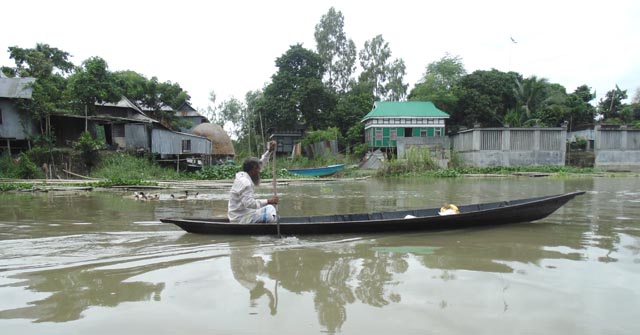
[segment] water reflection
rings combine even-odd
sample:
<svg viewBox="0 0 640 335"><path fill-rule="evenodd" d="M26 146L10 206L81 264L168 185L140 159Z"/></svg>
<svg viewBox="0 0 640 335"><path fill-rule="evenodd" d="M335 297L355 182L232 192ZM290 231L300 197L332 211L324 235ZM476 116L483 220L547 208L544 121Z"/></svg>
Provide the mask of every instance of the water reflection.
<svg viewBox="0 0 640 335"><path fill-rule="evenodd" d="M340 245L339 250L318 248L309 249L296 247L290 248L280 248L269 254L262 254L253 248L245 246L232 246L230 257L231 269L236 280L249 291L250 303L255 305L255 299L266 296L272 316L277 313L277 291L279 287L295 294L309 293L313 294L313 302L320 324L332 333L340 330L347 318L346 306L357 301L375 307L382 307L392 303L400 302L400 295L390 290L388 286L394 283L394 274L405 272L408 268L405 254L393 253L380 253L367 244L357 244L356 246ZM264 276L277 283L273 290L265 287L264 281L258 278Z"/></svg>
<svg viewBox="0 0 640 335"><path fill-rule="evenodd" d="M254 248L231 247L230 264L233 277L244 287L249 291L250 307L256 307L256 300L264 296L268 297L268 303L271 315L277 314L277 307L275 295L272 291L265 287L265 282L258 277L266 274L265 260L260 256L255 254ZM276 287L274 291L278 289Z"/></svg>
<svg viewBox="0 0 640 335"><path fill-rule="evenodd" d="M214 314L217 330L252 332L259 326L270 334L282 329L309 330L309 318L324 332L376 331L371 327L416 324L415 316L420 315L419 326L398 327L399 334L418 329L467 330L479 325L493 329L480 315L505 321L504 327L536 326L514 314L524 315L535 306L555 306L553 311L536 310L541 320L553 325L560 317L570 324L583 324L582 328L565 328L569 334L596 328L605 334L611 318L628 327L638 306L637 267L640 262L640 228L636 219L640 212L639 179L581 179L439 180L375 181L282 187L282 215L340 213L439 206L444 199L460 204L518 198L582 190L589 190L541 222L492 228L432 233L320 236L279 239L186 234L172 226L159 224L155 219L161 216L206 216L226 208L226 201L218 199L208 202L136 202L108 193L76 196L26 195L0 195L0 317L6 326L24 327L14 318L38 322L58 322L56 330L71 332L77 325L105 326L105 319L126 314L155 333L162 333L171 321L177 310L194 321L193 333L208 329ZM627 296L623 310L617 308L621 296ZM578 302L598 300L597 308ZM102 332L118 331L118 327L106 325ZM91 314L91 307L111 307ZM590 317L577 317L584 308ZM486 292L473 299L468 297L478 292ZM569 299L578 304L562 304ZM462 321L464 327L451 326ZM84 317L82 323L70 322ZM540 331L553 332L549 327Z"/></svg>
<svg viewBox="0 0 640 335"><path fill-rule="evenodd" d="M25 274L16 277L19 281L2 287L24 287L33 292L50 294L47 298L29 302L30 306L0 311L0 319L24 318L32 319L36 322L63 322L79 319L83 311L89 307L94 306L114 307L123 302L141 301L153 299L159 301L161 292L164 288L165 283L127 282L127 279L138 274L153 270L154 266L144 266L124 271L116 271L96 270L91 266L82 266L78 267L44 271Z"/></svg>

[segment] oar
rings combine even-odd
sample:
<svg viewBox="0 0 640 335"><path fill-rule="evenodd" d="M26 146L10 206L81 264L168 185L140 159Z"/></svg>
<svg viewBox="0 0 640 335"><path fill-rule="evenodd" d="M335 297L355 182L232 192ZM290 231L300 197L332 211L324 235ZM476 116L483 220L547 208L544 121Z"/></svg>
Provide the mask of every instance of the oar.
<svg viewBox="0 0 640 335"><path fill-rule="evenodd" d="M273 167L273 189L274 197L277 197L277 174L276 163L277 159L276 158L275 150L274 148ZM276 221L278 238L281 238L279 220L279 216L277 212L278 208L277 209L277 204L275 204L276 212Z"/></svg>

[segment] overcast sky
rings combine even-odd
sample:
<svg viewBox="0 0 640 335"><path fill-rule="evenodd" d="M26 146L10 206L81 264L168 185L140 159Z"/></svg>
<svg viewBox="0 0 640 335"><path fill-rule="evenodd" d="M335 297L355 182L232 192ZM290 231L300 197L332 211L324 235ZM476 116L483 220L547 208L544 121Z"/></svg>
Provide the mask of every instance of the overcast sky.
<svg viewBox="0 0 640 335"><path fill-rule="evenodd" d="M406 82L410 90L421 77L429 63L440 59L447 53L460 56L468 73L479 70L517 71L526 77L534 75L565 86L569 94L584 83L596 90L598 100L617 85L633 97L640 84L640 1L624 0L592 1L555 0L521 1L473 0L417 1L247 0L221 1L191 0L168 1L108 0L77 1L69 0L23 0L4 2L1 10L0 65L15 66L7 51L8 47L34 48L37 43L45 43L70 53L72 62L78 65L89 57L99 56L106 60L111 71L133 70L149 78L155 76L161 81L177 82L191 95L194 108L205 109L209 103L209 91L216 91L218 103L233 96L244 101L245 92L262 88L276 71L275 59L285 53L291 45L298 43L315 51L314 28L332 6L343 13L346 35L355 42L358 51L362 49L365 41L381 34L392 50L392 58L403 58L407 68Z"/></svg>

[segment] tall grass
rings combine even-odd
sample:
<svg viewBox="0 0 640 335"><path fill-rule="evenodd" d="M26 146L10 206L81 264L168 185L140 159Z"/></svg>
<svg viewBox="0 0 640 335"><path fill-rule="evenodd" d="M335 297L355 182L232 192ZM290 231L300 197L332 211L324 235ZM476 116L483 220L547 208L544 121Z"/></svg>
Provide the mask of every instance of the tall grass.
<svg viewBox="0 0 640 335"><path fill-rule="evenodd" d="M180 172L175 171L175 169L167 167L163 167L147 158L134 156L122 153L118 153L104 156L96 167L91 171L91 177L115 180L173 180L188 179L193 177L192 173Z"/></svg>
<svg viewBox="0 0 640 335"><path fill-rule="evenodd" d="M409 175L422 174L428 171L433 171L439 168L437 164L431 156L430 150L427 148L421 148L411 147L407 152L407 159L392 159L384 163L383 167L379 169L377 175L380 176L390 176Z"/></svg>

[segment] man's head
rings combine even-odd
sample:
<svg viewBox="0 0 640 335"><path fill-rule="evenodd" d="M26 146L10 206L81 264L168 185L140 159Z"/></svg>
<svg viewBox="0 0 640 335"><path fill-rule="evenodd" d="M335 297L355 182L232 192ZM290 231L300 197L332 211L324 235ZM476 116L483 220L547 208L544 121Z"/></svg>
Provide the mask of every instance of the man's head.
<svg viewBox="0 0 640 335"><path fill-rule="evenodd" d="M243 164L243 171L249 174L253 182L256 186L260 184L260 175L262 166L261 162L258 158L254 157L250 157L245 160Z"/></svg>

